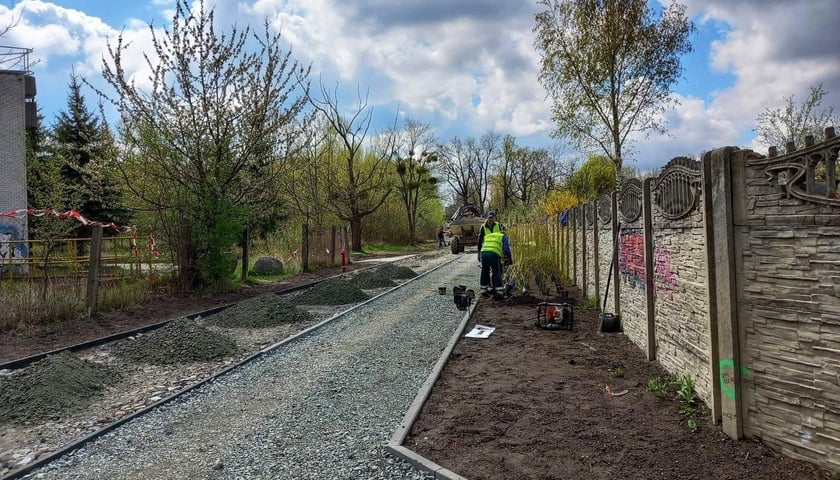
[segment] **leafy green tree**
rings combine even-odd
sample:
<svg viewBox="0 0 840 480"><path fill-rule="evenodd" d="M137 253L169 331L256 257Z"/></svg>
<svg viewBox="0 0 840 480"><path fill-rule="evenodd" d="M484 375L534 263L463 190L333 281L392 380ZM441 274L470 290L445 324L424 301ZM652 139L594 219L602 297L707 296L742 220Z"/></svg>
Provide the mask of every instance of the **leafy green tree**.
<svg viewBox="0 0 840 480"><path fill-rule="evenodd" d="M570 193L576 198L585 203L594 199L603 194L615 190L616 186L616 179L615 164L607 156L591 156L584 162L582 166L571 175L564 185L564 189Z"/></svg>
<svg viewBox="0 0 840 480"><path fill-rule="evenodd" d="M541 11L535 17L536 46L542 56L539 80L553 100L552 116L557 125L556 135L570 137L580 149L592 152L601 151L616 164L616 172L621 169L629 136L634 132L664 132L660 114L674 101L670 89L682 74L681 55L691 51L689 36L694 30L694 24L687 19L684 6L674 3L659 12L655 11L647 0L540 0Z"/></svg>
<svg viewBox="0 0 840 480"><path fill-rule="evenodd" d="M280 210L279 178L284 172L279 163L290 154L305 112L309 70L292 59L290 50L283 50L280 34L271 32L267 23L260 34L233 26L223 34L214 29L214 11L205 9L204 2L177 1L171 28L161 33L150 26L155 52L145 52L150 74L147 87L139 87L126 69L134 58L127 55L128 44L122 36L108 46L108 58L103 64L103 76L116 92L115 102L122 115L121 137L128 155L119 165L131 191L160 216L169 244L178 257L181 288L223 284L227 281L231 246L240 241L245 227L268 220Z"/></svg>
<svg viewBox="0 0 840 480"><path fill-rule="evenodd" d="M784 98L784 106L775 109L767 108L756 118L756 130L759 142L768 147L772 146L783 147L789 142L795 142L801 146L806 135L812 135L819 141L826 127L840 125L840 121L833 113L833 106L823 106L822 102L827 93L821 84L810 88L809 96L799 105L795 104L793 95Z"/></svg>
<svg viewBox="0 0 840 480"><path fill-rule="evenodd" d="M409 237L413 245L417 239L417 223L419 210L421 205L437 197L437 178L431 175L431 167L437 160L437 152L426 150L437 143L429 125L410 119L406 119L404 128L401 133L400 147L395 160L395 168L398 179L396 191L404 206L409 232Z"/></svg>

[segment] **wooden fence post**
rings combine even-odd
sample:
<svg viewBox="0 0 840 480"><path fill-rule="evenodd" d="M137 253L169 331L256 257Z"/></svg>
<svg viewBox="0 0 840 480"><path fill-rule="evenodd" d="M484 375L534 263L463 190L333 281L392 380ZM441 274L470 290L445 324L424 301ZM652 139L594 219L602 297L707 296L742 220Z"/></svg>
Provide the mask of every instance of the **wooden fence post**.
<svg viewBox="0 0 840 480"><path fill-rule="evenodd" d="M303 223L302 226L301 253L301 269L304 273L309 271L309 228L307 223Z"/></svg>
<svg viewBox="0 0 840 480"><path fill-rule="evenodd" d="M336 263L337 236L337 228L334 224L331 228L331 237L330 260L330 264L334 266Z"/></svg>
<svg viewBox="0 0 840 480"><path fill-rule="evenodd" d="M242 265L241 274L240 278L242 282L246 281L248 276L249 258L249 242L250 244L249 228L246 226L245 228L242 255Z"/></svg>
<svg viewBox="0 0 840 480"><path fill-rule="evenodd" d="M86 305L89 315L96 313L98 290L98 279L103 231L102 225L97 225L92 228L92 234L90 254L88 279L87 284L87 292Z"/></svg>

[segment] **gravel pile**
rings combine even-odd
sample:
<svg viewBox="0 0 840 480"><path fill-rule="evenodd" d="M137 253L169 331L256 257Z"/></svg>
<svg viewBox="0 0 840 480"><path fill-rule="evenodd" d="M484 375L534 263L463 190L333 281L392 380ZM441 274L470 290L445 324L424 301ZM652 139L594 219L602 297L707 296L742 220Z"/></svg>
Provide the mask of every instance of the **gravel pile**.
<svg viewBox="0 0 840 480"><path fill-rule="evenodd" d="M378 270L374 271L364 271L360 272L351 278L350 281L360 289L373 289L391 287L395 287L397 284L389 276Z"/></svg>
<svg viewBox="0 0 840 480"><path fill-rule="evenodd" d="M266 293L256 297L243 301L207 318L206 323L227 328L267 328L289 323L307 322L316 319L311 313L285 301L278 295L271 293Z"/></svg>
<svg viewBox="0 0 840 480"><path fill-rule="evenodd" d="M464 255L453 263L350 312L303 337L225 375L199 389L126 424L86 446L33 473L39 479L161 479L165 478L339 480L423 479L434 478L386 454L384 449L463 316L447 296L437 295L433 287L442 284L466 284L477 279L473 262Z"/></svg>
<svg viewBox="0 0 840 480"><path fill-rule="evenodd" d="M415 271L408 267L395 265L390 263L377 268L376 271L380 274L392 279L410 279L415 277L418 275Z"/></svg>
<svg viewBox="0 0 840 480"><path fill-rule="evenodd" d="M218 359L235 355L239 350L235 342L226 336L212 331L185 318L172 321L164 327L156 330L147 335L138 336L134 341L123 342L116 347L112 353L120 357L139 363L146 363L156 365L165 365L190 362L198 362Z"/></svg>
<svg viewBox="0 0 840 480"><path fill-rule="evenodd" d="M290 299L292 303L303 305L342 305L362 302L370 298L360 288L350 281L341 278L337 278L321 282L311 289Z"/></svg>
<svg viewBox="0 0 840 480"><path fill-rule="evenodd" d="M109 367L81 359L68 352L62 352L39 361L11 376L0 378L0 423L22 423L46 420L57 420L87 407L106 387L119 381L119 375Z"/></svg>

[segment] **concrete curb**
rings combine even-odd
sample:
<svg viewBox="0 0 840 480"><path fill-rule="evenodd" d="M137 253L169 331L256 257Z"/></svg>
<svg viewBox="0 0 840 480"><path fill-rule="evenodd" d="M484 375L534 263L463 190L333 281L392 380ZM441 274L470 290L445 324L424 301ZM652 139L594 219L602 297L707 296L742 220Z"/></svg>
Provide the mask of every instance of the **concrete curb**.
<svg viewBox="0 0 840 480"><path fill-rule="evenodd" d="M389 453L408 462L420 470L433 474L435 479L458 480L467 480L466 478L418 454L402 445L419 415L443 369L446 365L453 350L462 335L465 328L478 304L478 299L464 315L460 323L453 334L444 350L409 408L400 425L394 432L386 448Z"/></svg>

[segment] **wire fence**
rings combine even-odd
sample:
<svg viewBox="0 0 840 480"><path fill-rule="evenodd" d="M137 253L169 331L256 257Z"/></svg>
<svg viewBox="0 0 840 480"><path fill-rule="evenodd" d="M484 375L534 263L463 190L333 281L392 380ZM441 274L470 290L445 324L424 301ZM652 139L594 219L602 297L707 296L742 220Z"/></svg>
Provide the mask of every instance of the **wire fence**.
<svg viewBox="0 0 840 480"><path fill-rule="evenodd" d="M6 280L14 280L68 277L87 277L90 271L91 264L92 238L63 238L46 240L8 240L0 241L0 278ZM131 277L172 270L172 260L156 254L156 250L139 247L137 238L133 236L102 237L100 249L99 277Z"/></svg>

